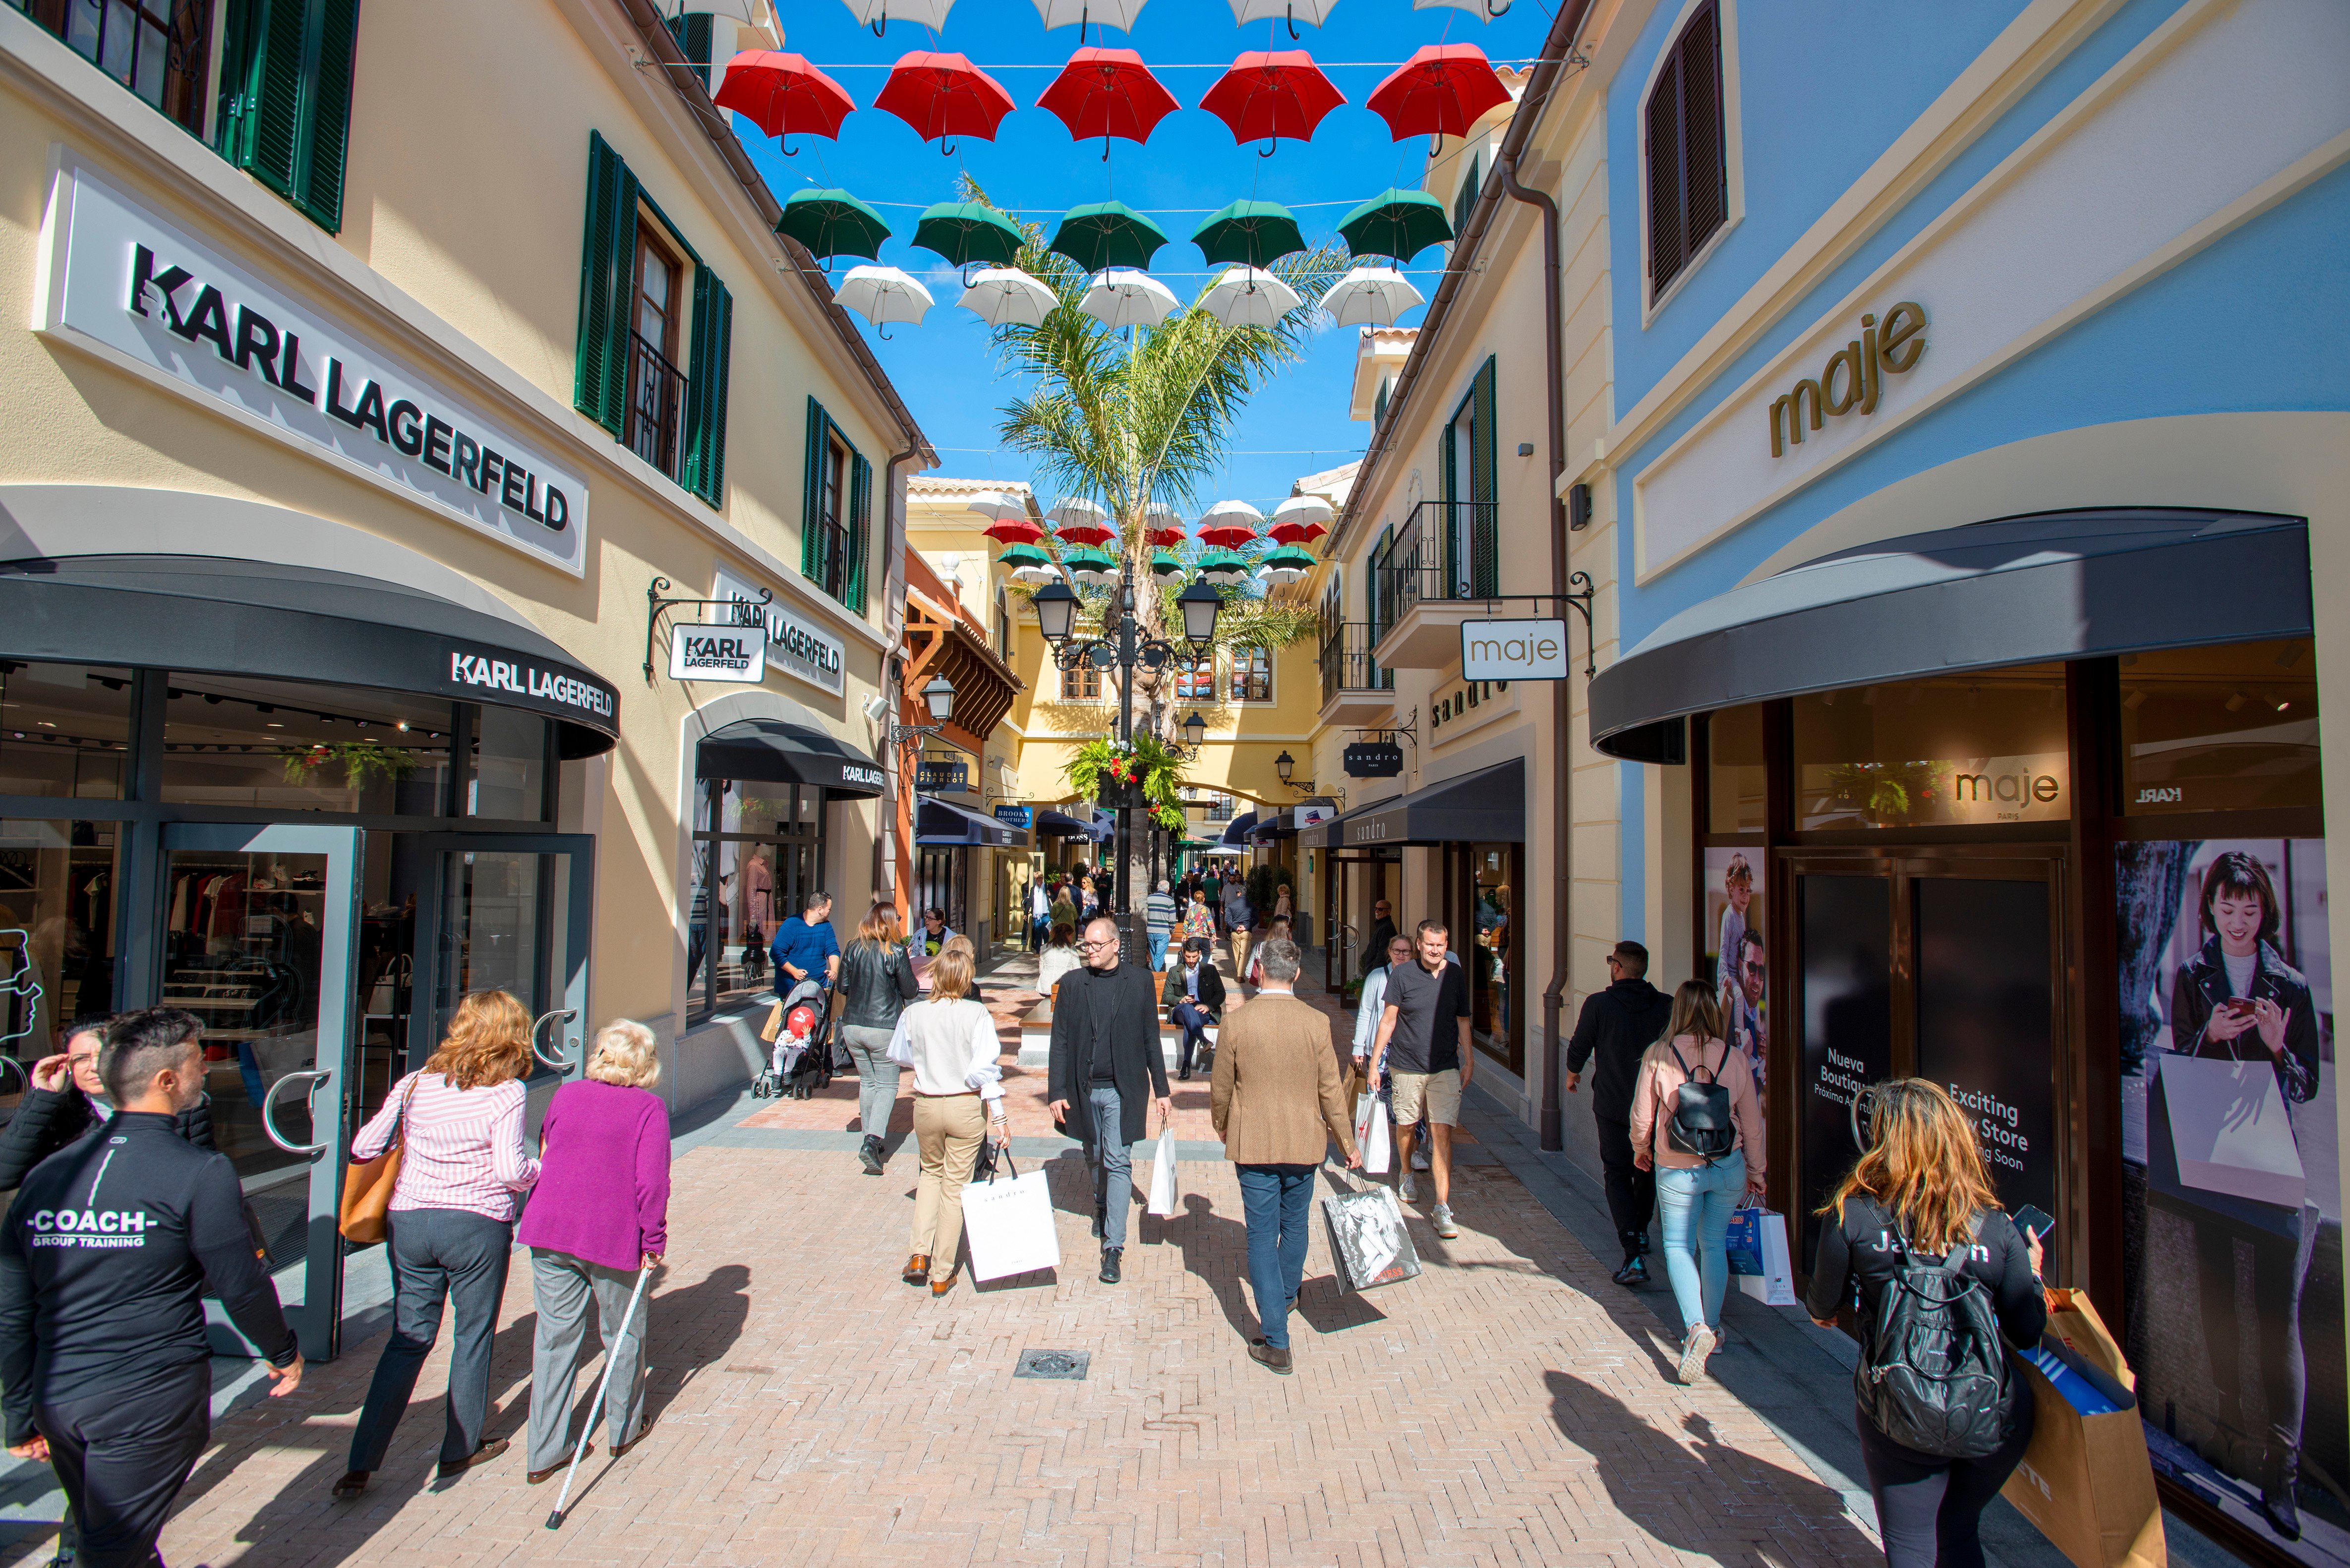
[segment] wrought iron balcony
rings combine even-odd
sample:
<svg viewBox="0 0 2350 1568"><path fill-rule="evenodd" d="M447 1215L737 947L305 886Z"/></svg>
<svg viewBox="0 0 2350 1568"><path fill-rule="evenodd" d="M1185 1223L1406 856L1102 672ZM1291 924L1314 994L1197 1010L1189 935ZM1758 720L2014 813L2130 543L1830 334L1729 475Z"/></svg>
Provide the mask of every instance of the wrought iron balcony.
<svg viewBox="0 0 2350 1568"><path fill-rule="evenodd" d="M1360 722L1387 711L1392 705L1394 671L1381 667L1372 656L1372 627L1367 622L1345 622L1326 628L1320 646L1321 717L1325 723L1341 724Z"/></svg>
<svg viewBox="0 0 2350 1568"><path fill-rule="evenodd" d="M681 445L679 435L688 379L664 358L650 341L631 332L629 400L625 443L645 461L672 479L678 479Z"/></svg>
<svg viewBox="0 0 2350 1568"><path fill-rule="evenodd" d="M1414 506L1404 525L1370 556L1373 619L1369 644L1388 666L1429 668L1441 664L1461 614L1430 615L1430 607L1457 607L1464 614L1471 605L1501 597L1498 539L1499 504L1494 503L1429 501Z"/></svg>
<svg viewBox="0 0 2350 1568"><path fill-rule="evenodd" d="M807 578L837 601L846 599L850 563L850 543L847 530L818 517L807 522L808 537L803 542Z"/></svg>

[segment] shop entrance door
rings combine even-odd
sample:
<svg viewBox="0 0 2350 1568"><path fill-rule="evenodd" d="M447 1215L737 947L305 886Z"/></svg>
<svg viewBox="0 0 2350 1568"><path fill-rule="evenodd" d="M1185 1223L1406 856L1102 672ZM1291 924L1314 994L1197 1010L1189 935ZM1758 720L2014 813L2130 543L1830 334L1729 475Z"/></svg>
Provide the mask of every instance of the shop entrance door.
<svg viewBox="0 0 2350 1568"><path fill-rule="evenodd" d="M426 903L433 917L419 946L416 983L419 1002L409 1016L408 1064L421 1065L443 1034L460 1000L471 991L504 990L521 1001L534 1017L535 1076L572 1073L584 1064L594 875L592 835L424 835L432 888Z"/></svg>
<svg viewBox="0 0 2350 1568"><path fill-rule="evenodd" d="M2062 853L1979 856L1945 851L1876 852L1847 856L1804 850L1786 858L1794 901L1794 1007L1798 1188L1794 1196L1804 1220L1802 1263L1811 1258L1819 1223L1812 1215L1856 1158L1864 1133L1851 1107L1855 1093L1893 1076L1923 1076L1949 1089L1976 1121L2002 1204L2012 1211L2028 1202L2060 1217L2059 1252L2076 1226L2061 1223L2059 1142L2070 1121L2057 1108L2069 1104L2063 994Z"/></svg>
<svg viewBox="0 0 2350 1568"><path fill-rule="evenodd" d="M172 824L165 828L161 1004L186 1009L203 1021L214 1143L233 1162L260 1228L265 1257L307 1359L327 1360L336 1354L341 1302L341 1251L336 1223L348 1132L343 1112L352 1040L361 832L348 827ZM209 1301L208 1316L216 1349L253 1354Z"/></svg>

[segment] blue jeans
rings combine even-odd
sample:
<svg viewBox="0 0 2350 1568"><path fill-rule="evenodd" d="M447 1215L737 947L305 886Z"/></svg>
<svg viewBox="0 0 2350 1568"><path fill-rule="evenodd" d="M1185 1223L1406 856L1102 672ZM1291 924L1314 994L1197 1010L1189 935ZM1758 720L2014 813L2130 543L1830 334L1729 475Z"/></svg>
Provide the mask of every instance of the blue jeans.
<svg viewBox="0 0 2350 1568"><path fill-rule="evenodd" d="M1290 1346L1286 1321L1301 1283L1308 1245L1308 1223L1315 1166L1297 1164L1238 1165L1236 1168L1244 1207L1249 1274L1266 1344L1282 1349Z"/></svg>
<svg viewBox="0 0 2350 1568"><path fill-rule="evenodd" d="M1152 971L1157 972L1164 971L1170 935L1168 930L1149 928L1147 932Z"/></svg>
<svg viewBox="0 0 2350 1568"><path fill-rule="evenodd" d="M1746 1165L1742 1151L1709 1167L1683 1170L1660 1167L1655 1170L1658 1206L1662 1223L1662 1250L1669 1283L1687 1328L1701 1323L1718 1328L1729 1275L1725 1245L1727 1226L1746 1185Z"/></svg>
<svg viewBox="0 0 2350 1568"><path fill-rule="evenodd" d="M1131 1199L1131 1156L1122 1130L1122 1104L1118 1089L1111 1084L1095 1083L1088 1089L1095 1140L1088 1153L1096 1170L1097 1210L1104 1220L1104 1249L1122 1248L1127 1241L1128 1216Z"/></svg>

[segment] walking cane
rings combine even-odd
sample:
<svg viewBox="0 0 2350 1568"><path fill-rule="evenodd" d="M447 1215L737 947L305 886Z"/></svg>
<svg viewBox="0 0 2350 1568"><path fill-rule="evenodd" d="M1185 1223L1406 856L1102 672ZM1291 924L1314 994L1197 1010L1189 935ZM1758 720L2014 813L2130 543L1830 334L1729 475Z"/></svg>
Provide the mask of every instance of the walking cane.
<svg viewBox="0 0 2350 1568"><path fill-rule="evenodd" d="M577 1442L557 1501L544 1527L551 1531L558 1529L564 1520L565 1505L579 1463L588 1449L608 1397L613 1375L617 1369L618 1355L608 1354L606 1369L580 1438ZM613 1337L614 1351L624 1341L655 1263L648 1259L640 1268L639 1277L618 1333Z"/></svg>

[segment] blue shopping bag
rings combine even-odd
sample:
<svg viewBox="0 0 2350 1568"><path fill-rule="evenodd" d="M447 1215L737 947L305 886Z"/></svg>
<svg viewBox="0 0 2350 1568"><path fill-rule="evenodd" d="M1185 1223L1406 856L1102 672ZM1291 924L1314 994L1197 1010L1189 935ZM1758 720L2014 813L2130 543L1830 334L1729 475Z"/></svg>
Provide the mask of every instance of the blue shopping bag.
<svg viewBox="0 0 2350 1568"><path fill-rule="evenodd" d="M1759 1219L1764 1211L1758 1208L1746 1208L1733 1211L1727 1231L1726 1247L1730 1272L1734 1275L1761 1276L1766 1273Z"/></svg>

